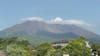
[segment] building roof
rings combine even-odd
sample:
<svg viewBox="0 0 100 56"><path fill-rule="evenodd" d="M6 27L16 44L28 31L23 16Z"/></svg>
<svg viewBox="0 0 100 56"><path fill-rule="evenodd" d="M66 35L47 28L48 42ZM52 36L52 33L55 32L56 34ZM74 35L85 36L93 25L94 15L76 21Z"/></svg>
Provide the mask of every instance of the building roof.
<svg viewBox="0 0 100 56"><path fill-rule="evenodd" d="M64 43L68 43L68 41L66 40L62 40L54 42L51 44L59 44Z"/></svg>

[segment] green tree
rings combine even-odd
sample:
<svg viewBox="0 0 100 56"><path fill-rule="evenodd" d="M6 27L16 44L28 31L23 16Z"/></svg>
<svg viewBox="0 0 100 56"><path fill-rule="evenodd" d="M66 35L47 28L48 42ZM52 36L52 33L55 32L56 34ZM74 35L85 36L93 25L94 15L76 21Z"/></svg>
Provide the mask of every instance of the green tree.
<svg viewBox="0 0 100 56"><path fill-rule="evenodd" d="M65 48L67 49L70 56L90 56L91 54L91 49L90 48L86 46L85 39L84 38L80 38L78 39L69 41L69 43Z"/></svg>
<svg viewBox="0 0 100 56"><path fill-rule="evenodd" d="M96 56L97 54L100 55L100 44L92 44L91 49L92 47L92 51Z"/></svg>
<svg viewBox="0 0 100 56"><path fill-rule="evenodd" d="M32 56L31 53L31 52L30 48L25 47L14 44L11 44L7 46L6 51L8 55L9 56Z"/></svg>
<svg viewBox="0 0 100 56"><path fill-rule="evenodd" d="M52 47L49 49L48 50L48 51L46 56L62 56L63 52L62 51L62 47L60 46L55 46L57 47Z"/></svg>
<svg viewBox="0 0 100 56"><path fill-rule="evenodd" d="M43 43L39 45L38 45L36 49L37 51L37 56L46 56L48 51L51 47L51 45L47 43Z"/></svg>

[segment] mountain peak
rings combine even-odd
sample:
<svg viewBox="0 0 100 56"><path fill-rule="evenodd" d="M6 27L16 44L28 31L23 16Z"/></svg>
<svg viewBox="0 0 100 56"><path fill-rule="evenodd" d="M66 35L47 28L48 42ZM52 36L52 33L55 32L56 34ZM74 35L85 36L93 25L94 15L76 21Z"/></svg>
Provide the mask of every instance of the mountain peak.
<svg viewBox="0 0 100 56"><path fill-rule="evenodd" d="M15 36L20 37L26 37L26 38L34 42L35 41L38 40L36 41L43 41L41 40L45 41L49 41L51 38L51 41L56 40L65 39L69 39L73 38L71 39L82 36L85 37L85 38L91 40L92 41L96 40L94 41L99 41L100 37L100 36L96 34L91 32L91 31L86 30L73 24L48 24L47 22L34 20L32 21L33 20L29 20L27 21L26 21L23 23L15 25L0 32L0 37L9 37L7 36L12 37L14 36L17 37ZM59 22L60 22L64 21L60 18L59 18L54 19ZM33 41L34 40L32 39L37 39L35 40Z"/></svg>

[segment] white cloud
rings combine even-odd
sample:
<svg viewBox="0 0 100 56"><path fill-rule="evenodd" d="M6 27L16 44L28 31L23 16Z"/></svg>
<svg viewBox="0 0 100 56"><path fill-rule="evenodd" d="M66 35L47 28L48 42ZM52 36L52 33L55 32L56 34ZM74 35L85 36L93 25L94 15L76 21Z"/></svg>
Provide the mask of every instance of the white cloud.
<svg viewBox="0 0 100 56"><path fill-rule="evenodd" d="M24 21L45 21L40 17L30 17L28 18L24 18L20 20Z"/></svg>
<svg viewBox="0 0 100 56"><path fill-rule="evenodd" d="M20 20L25 21L39 21L44 22L50 24L70 24L79 26L86 27L91 25L82 20L74 20L76 19L67 20L60 17L56 17L55 19L51 19L47 20L40 17L31 17L29 18L24 18Z"/></svg>
<svg viewBox="0 0 100 56"><path fill-rule="evenodd" d="M62 22L64 20L62 18L58 17L57 16L54 20L54 22Z"/></svg>
<svg viewBox="0 0 100 56"><path fill-rule="evenodd" d="M73 24L83 26L88 26L91 25L85 22L86 21L78 20L65 20L65 23L68 24Z"/></svg>

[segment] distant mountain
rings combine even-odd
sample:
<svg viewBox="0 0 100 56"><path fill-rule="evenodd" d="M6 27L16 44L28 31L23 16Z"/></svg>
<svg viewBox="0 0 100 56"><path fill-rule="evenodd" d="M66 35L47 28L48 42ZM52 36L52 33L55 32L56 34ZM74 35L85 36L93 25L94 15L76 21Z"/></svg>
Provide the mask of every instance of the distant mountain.
<svg viewBox="0 0 100 56"><path fill-rule="evenodd" d="M65 40L73 39L77 38L81 36L85 37L87 39L92 42L99 42L100 44L100 36L92 32L82 28L82 27L76 25L70 24L49 24L44 22L38 21L26 21L20 24L17 24L0 32L0 37L20 37L28 39L30 42L36 44L36 43L47 42L51 42L56 40L60 40L67 39Z"/></svg>

